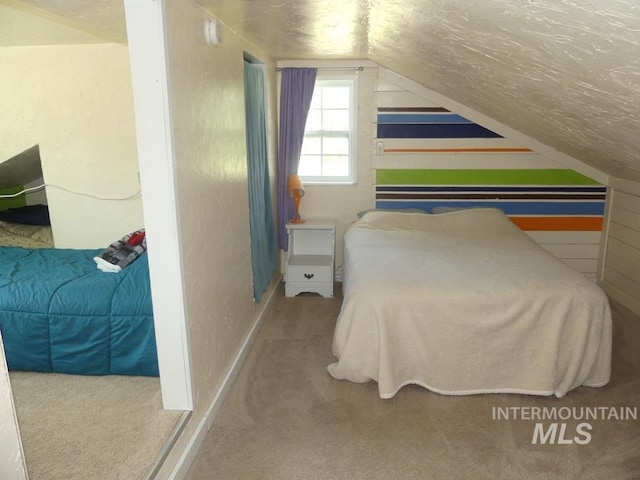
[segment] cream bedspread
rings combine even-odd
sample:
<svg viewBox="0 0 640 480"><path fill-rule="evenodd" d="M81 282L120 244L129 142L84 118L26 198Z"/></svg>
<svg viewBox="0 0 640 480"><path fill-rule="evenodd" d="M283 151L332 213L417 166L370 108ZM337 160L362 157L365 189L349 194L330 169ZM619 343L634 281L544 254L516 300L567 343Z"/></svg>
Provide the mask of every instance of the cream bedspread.
<svg viewBox="0 0 640 480"><path fill-rule="evenodd" d="M562 396L580 385L598 387L607 384L610 378L611 352L611 315L607 297L599 287L546 252L517 227L500 211L493 209L472 209L436 215L372 212L353 224L345 235L343 303L334 334L333 351L338 360L327 368L333 377L358 382L377 381L380 398L392 398L403 385L416 384L442 394L513 393Z"/></svg>

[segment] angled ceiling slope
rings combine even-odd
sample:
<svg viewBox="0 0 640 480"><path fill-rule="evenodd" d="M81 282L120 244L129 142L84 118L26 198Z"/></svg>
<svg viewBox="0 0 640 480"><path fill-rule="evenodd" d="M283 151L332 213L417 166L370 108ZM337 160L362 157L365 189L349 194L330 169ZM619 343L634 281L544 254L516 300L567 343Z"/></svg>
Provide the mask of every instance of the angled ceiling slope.
<svg viewBox="0 0 640 480"><path fill-rule="evenodd" d="M48 0L0 0L0 46L70 45L75 44L116 43L126 43L126 27L124 15L123 1L104 0L97 1L66 0L55 2Z"/></svg>
<svg viewBox="0 0 640 480"><path fill-rule="evenodd" d="M268 45L277 59L314 58L367 58L609 175L640 181L640 5L636 0L594 0L586 2L559 0L487 0L353 0L197 0L201 4L258 45Z"/></svg>
<svg viewBox="0 0 640 480"><path fill-rule="evenodd" d="M39 149L38 144L9 159L0 161L0 189L25 185L42 178L43 174L41 164Z"/></svg>
<svg viewBox="0 0 640 480"><path fill-rule="evenodd" d="M275 59L305 59L368 58L416 82L607 174L640 182L640 4L635 0L525 0L515 2L511 0L350 0L194 0L206 10L253 43L264 46ZM29 5L46 9L122 41L126 35L122 0L95 1L91 0L28 0Z"/></svg>

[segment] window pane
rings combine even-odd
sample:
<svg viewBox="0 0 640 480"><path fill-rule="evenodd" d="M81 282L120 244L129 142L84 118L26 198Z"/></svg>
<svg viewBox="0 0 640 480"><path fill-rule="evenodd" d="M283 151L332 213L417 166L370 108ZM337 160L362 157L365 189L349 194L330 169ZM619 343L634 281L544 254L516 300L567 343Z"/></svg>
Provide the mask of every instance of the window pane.
<svg viewBox="0 0 640 480"><path fill-rule="evenodd" d="M318 176L322 175L322 166L321 157L318 155L301 155L299 164L298 169L298 174L301 176Z"/></svg>
<svg viewBox="0 0 640 480"><path fill-rule="evenodd" d="M337 154L342 155L349 155L349 142L348 138L340 137L323 137L322 142L322 153L325 155L333 155Z"/></svg>
<svg viewBox="0 0 640 480"><path fill-rule="evenodd" d="M354 152L351 135L355 135L355 116L351 110L354 106L355 100L352 96L354 92L355 82L352 76L343 78L319 78L315 86L311 106L305 127L305 138L303 143L298 173L303 177L303 181L323 183L323 178L328 182L353 181L351 154Z"/></svg>
<svg viewBox="0 0 640 480"><path fill-rule="evenodd" d="M348 86L332 86L323 88L322 103L322 108L339 108L348 109L350 105L349 98L349 94L350 90Z"/></svg>
<svg viewBox="0 0 640 480"><path fill-rule="evenodd" d="M322 126L324 130L333 131L349 131L350 117L349 110L328 110L323 112L322 122Z"/></svg>
<svg viewBox="0 0 640 480"><path fill-rule="evenodd" d="M311 109L318 109L322 108L322 102L321 104L322 94L321 89L316 88L315 87L310 106Z"/></svg>
<svg viewBox="0 0 640 480"><path fill-rule="evenodd" d="M321 137L305 136L303 142L301 152L303 155L316 154L321 154Z"/></svg>
<svg viewBox="0 0 640 480"><path fill-rule="evenodd" d="M320 131L322 128L322 110L310 110L307 119L305 127L305 131Z"/></svg>
<svg viewBox="0 0 640 480"><path fill-rule="evenodd" d="M349 176L349 161L347 156L323 156L323 165L322 174L326 176Z"/></svg>

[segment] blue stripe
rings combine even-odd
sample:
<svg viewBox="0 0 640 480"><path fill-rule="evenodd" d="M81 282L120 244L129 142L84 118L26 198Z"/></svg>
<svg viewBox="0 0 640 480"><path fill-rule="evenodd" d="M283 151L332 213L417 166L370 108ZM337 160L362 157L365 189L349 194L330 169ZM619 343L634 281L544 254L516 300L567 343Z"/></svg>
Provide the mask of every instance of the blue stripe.
<svg viewBox="0 0 640 480"><path fill-rule="evenodd" d="M501 136L476 124L378 124L377 129L377 138L502 138Z"/></svg>
<svg viewBox="0 0 640 480"><path fill-rule="evenodd" d="M505 193L518 192L552 192L581 193L606 193L606 187L591 187L587 186L571 187L493 187L471 186L376 186L376 192L501 192Z"/></svg>
<svg viewBox="0 0 640 480"><path fill-rule="evenodd" d="M472 124L475 123L457 114L378 114L378 123L415 123L430 124L439 123Z"/></svg>
<svg viewBox="0 0 640 480"><path fill-rule="evenodd" d="M490 202L484 201L376 201L376 208L398 209L411 208L418 208L430 211L437 206L464 207L488 207L499 208L509 215L578 215L601 216L604 212L604 202L508 202L494 201Z"/></svg>

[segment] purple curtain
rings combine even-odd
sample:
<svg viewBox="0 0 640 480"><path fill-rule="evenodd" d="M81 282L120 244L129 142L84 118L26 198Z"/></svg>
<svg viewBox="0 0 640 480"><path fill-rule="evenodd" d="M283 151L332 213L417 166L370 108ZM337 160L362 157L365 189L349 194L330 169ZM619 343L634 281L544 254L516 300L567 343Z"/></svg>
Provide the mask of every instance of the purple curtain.
<svg viewBox="0 0 640 480"><path fill-rule="evenodd" d="M295 207L293 201L289 195L287 185L289 175L297 173L306 122L315 84L317 69L313 68L282 68L281 73L279 144L278 179L278 228L279 248L288 250L288 239L285 226L287 222L295 217Z"/></svg>

